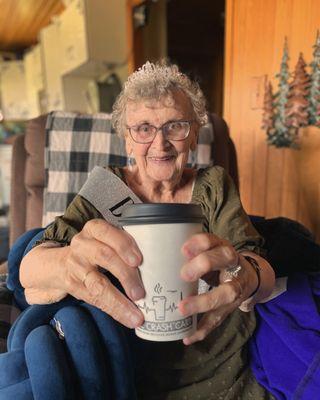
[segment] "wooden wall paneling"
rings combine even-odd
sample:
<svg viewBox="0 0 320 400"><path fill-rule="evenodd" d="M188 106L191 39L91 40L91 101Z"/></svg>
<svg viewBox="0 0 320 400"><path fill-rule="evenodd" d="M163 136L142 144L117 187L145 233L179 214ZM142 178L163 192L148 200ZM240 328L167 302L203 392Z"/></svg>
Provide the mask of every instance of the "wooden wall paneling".
<svg viewBox="0 0 320 400"><path fill-rule="evenodd" d="M249 60L249 74L250 84L248 87L250 96L248 106L251 115L250 122L250 126L254 134L252 176L252 196L250 208L251 213L257 215L264 215L266 207L267 182L268 148L266 142L265 132L261 128L261 112L263 105L263 100L264 88L267 76L265 72L270 65L270 55L272 52L272 48L274 32L274 21L272 17L274 14L276 5L275 2L269 2L268 7L265 6L263 1L251 2L251 8L247 10L250 16L249 37L248 47L250 56ZM269 21L268 25L264 22Z"/></svg>
<svg viewBox="0 0 320 400"><path fill-rule="evenodd" d="M251 196L250 187L246 184L251 180L250 171L250 167L245 163L250 162L249 157L243 157L242 149L248 150L248 145L251 141L248 137L249 132L242 133L241 115L247 110L242 109L243 102L241 97L243 93L243 84L240 80L236 79L239 74L242 74L243 64L234 62L234 60L242 59L241 54L242 50L241 45L243 42L235 40L235 36L239 34L243 37L246 33L241 29L244 29L246 23L238 24L238 19L245 19L245 14L239 8L235 2L231 1L227 1L226 6L227 17L226 22L226 38L225 61L225 89L224 116L230 128L230 132L236 147L238 155L238 165L240 173L240 188L242 201L246 209L248 209Z"/></svg>
<svg viewBox="0 0 320 400"><path fill-rule="evenodd" d="M305 191L301 188L299 189L298 206L297 221L298 221L305 225L308 229L312 231L313 230L313 226L311 216L310 214Z"/></svg>
<svg viewBox="0 0 320 400"><path fill-rule="evenodd" d="M316 205L320 203L320 197L316 187L317 183L320 179L320 174L315 171L320 171L320 164L315 160L320 153L318 148L318 153L314 156L316 149L312 149L313 145L317 148L316 138L320 135L320 130L313 127L300 129L299 135L301 138L301 148L297 154L299 173L299 180L298 184L299 190L299 208L297 214L297 219L308 227L313 230L319 240L320 238L317 232L320 226L320 212ZM320 17L319 2L310 0L306 2L294 1L293 8L292 33L290 38L291 64L291 68L293 69L298 59L299 53L302 51L305 61L309 64L312 59L313 48L312 47L315 41L316 33L317 29L320 29ZM313 176L311 181L309 175Z"/></svg>
<svg viewBox="0 0 320 400"><path fill-rule="evenodd" d="M234 11L235 5L234 1L226 0L226 4L225 13L226 17L225 22L225 48L224 55L225 59L224 64L224 90L223 109L223 113L224 117L227 121L231 122L232 114L231 109L232 97L231 95L232 91L232 73L234 54L233 48L234 42L234 34L235 18Z"/></svg>
<svg viewBox="0 0 320 400"><path fill-rule="evenodd" d="M279 215L284 215L289 218L296 220L298 215L299 195L299 177L296 156L296 150L290 149L283 149L283 170L281 171L282 181L282 195L279 213ZM295 29L298 22L295 10L295 0L287 0L287 2L283 4L282 8L280 4L277 8L281 11L277 15L277 17L281 23L282 28L280 34L278 33L277 37L281 40L281 34L287 36L288 40L289 56L289 61L288 61L290 72L294 70L293 69L297 60L293 57L292 50L292 45L293 29ZM278 72L280 69L280 62L277 70ZM282 53L283 51L283 43L282 45ZM286 21L286 14L288 19Z"/></svg>
<svg viewBox="0 0 320 400"><path fill-rule="evenodd" d="M318 181L318 187L317 204L317 222L315 232L317 242L320 243L320 222L319 218L320 214L320 185Z"/></svg>
<svg viewBox="0 0 320 400"><path fill-rule="evenodd" d="M239 24L237 30L243 39L242 41L237 41L234 47L238 54L239 61L234 66L235 79L240 76L244 77L240 82L238 89L241 102L238 106L237 116L240 138L239 142L240 162L240 187L241 195L245 208L251 212L251 203L253 195L253 179L254 141L254 131L251 127L251 121L252 115L248 108L248 104L250 104L250 94L248 88L250 85L250 69L248 61L252 56L249 46L246 45L250 40L252 34L251 30L250 17L251 2L248 2L248 8L238 8L239 20ZM247 125L243 122L246 120ZM235 38L237 36L235 31Z"/></svg>
<svg viewBox="0 0 320 400"><path fill-rule="evenodd" d="M301 150L279 149L266 145L265 132L261 130L262 109L252 106L253 77L259 78L266 74L273 84L274 91L277 91L278 80L274 76L279 72L285 36L288 36L289 54L289 71L293 71L301 50L307 63L312 61L312 47L315 41L317 29L320 29L320 9L318 0L266 0L226 0L226 36L224 97L224 117L229 125L231 134L236 146L239 162L241 196L245 207L249 213L260 214L270 217L282 215L299 221L313 230L320 242L320 145L315 141L320 139L320 134L315 134L312 127L301 130L302 144Z"/></svg>
<svg viewBox="0 0 320 400"><path fill-rule="evenodd" d="M127 38L128 60L128 73L131 74L136 70L137 62L135 54L135 48L141 48L142 36L139 31L138 35L134 28L133 19L133 9L138 6L144 3L144 0L126 0L126 20Z"/></svg>
<svg viewBox="0 0 320 400"><path fill-rule="evenodd" d="M263 10L263 1L227 1L225 80L224 116L230 126L231 135L235 142L239 158L240 182L241 197L246 209L252 213L262 215L265 210L265 200L267 149L265 144L264 133L259 129L255 129L261 125L261 104L255 104L253 100L253 83L258 80L263 80L264 76L261 71L270 64L270 57L262 57L265 51L265 46L272 48L272 40L269 45L265 37L272 37L272 19L264 30L265 20L264 10L271 15L273 7ZM254 9L259 7L259 13Z"/></svg>
<svg viewBox="0 0 320 400"><path fill-rule="evenodd" d="M253 189L250 209L250 213L254 215L265 215L266 201L267 179L266 167L267 159L267 152L266 145L263 140L261 136L261 132L257 131L254 136L254 150L253 154L252 177L252 185Z"/></svg>
<svg viewBox="0 0 320 400"><path fill-rule="evenodd" d="M310 227L317 237L317 239L320 243L320 172L320 129L315 127L308 127L300 130L301 140L301 149L298 154L297 157L300 179L299 184L299 188L301 192L302 201L304 202L308 215L309 221L302 220L301 222L305 224L310 222Z"/></svg>
<svg viewBox="0 0 320 400"><path fill-rule="evenodd" d="M268 156L266 172L267 173L266 190L266 206L264 215L267 217L275 217L281 215L280 213L282 201L283 172L284 164L284 157L282 149L268 148Z"/></svg>
<svg viewBox="0 0 320 400"><path fill-rule="evenodd" d="M282 173L281 171L283 185L282 190L283 196L282 194L280 209L280 215L285 215L289 218L296 220L298 218L299 196L299 168L297 160L298 153L297 155L298 150L287 149L283 150L284 156L284 165Z"/></svg>
<svg viewBox="0 0 320 400"><path fill-rule="evenodd" d="M273 21L274 32L271 52L270 53L270 65L267 71L268 77L273 83L274 92L278 91L278 80L274 77L279 71L283 52L284 40L286 36L289 36L290 30L290 23L292 16L292 0L282 0L284 1L277 2L274 10ZM283 194L284 177L283 173L285 166L285 158L283 150L270 146L268 150L267 177L268 175L267 195L265 215L268 217L275 217L281 215L281 210ZM265 3L265 8L267 8L269 4Z"/></svg>

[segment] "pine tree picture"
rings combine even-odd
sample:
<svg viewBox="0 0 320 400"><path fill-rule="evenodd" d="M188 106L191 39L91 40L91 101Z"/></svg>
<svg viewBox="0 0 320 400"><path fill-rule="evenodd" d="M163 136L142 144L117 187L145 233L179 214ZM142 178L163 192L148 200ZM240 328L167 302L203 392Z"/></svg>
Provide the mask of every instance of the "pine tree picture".
<svg viewBox="0 0 320 400"><path fill-rule="evenodd" d="M310 65L311 69L311 82L309 96L309 102L310 104L308 110L310 115L309 120L310 125L320 126L320 35L318 30L315 46L313 46L314 50L313 55L313 60Z"/></svg>
<svg viewBox="0 0 320 400"><path fill-rule="evenodd" d="M297 148L299 128L305 126L314 125L320 128L320 34L318 30L313 53L313 60L310 65L310 74L307 72L306 65L301 52L300 54L292 76L291 82L289 82L291 75L289 71L288 64L289 59L288 50L287 37L285 40L282 58L280 68L280 72L275 76L279 80L277 93L273 96L271 83L265 86L264 103L262 121L262 128L266 131L268 144L278 147L282 147Z"/></svg>
<svg viewBox="0 0 320 400"><path fill-rule="evenodd" d="M285 41L282 59L280 69L280 73L275 76L279 79L278 90L275 96L275 100L274 104L275 110L274 127L274 131L267 133L268 139L268 143L273 145L277 147L292 147L295 140L295 132L288 128L287 121L286 111L290 87L288 82L290 75L288 64L289 57L288 53L288 49L287 38L285 38Z"/></svg>
<svg viewBox="0 0 320 400"><path fill-rule="evenodd" d="M298 61L296 65L295 70L293 74L293 79L290 85L289 97L286 108L286 119L288 127L297 129L301 127L309 125L309 114L308 112L309 102L308 98L309 94L310 81L310 77L306 71L306 64L303 58L302 52L300 53Z"/></svg>

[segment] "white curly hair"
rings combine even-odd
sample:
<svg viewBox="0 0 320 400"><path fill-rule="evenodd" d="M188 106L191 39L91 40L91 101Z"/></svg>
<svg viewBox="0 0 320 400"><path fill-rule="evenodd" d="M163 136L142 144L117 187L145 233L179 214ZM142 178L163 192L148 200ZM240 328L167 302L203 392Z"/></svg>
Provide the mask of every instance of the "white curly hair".
<svg viewBox="0 0 320 400"><path fill-rule="evenodd" d="M135 102L143 100L154 100L158 101L163 97L170 96L175 90L180 90L187 96L190 101L194 114L196 120L200 126L205 125L207 121L206 102L202 91L198 83L190 80L187 75L183 74L175 64L170 64L165 61L161 61L157 63L152 63L148 61L140 68L129 76L121 92L117 98L113 106L112 122L116 131L120 136L124 131L126 106L128 102Z"/></svg>

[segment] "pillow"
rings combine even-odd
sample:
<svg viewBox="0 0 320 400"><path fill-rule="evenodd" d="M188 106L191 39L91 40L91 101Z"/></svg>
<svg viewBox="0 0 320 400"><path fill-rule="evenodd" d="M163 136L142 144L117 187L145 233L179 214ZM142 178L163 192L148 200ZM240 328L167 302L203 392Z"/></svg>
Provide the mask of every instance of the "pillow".
<svg viewBox="0 0 320 400"><path fill-rule="evenodd" d="M48 116L46 126L45 171L45 182L42 226L46 226L53 221L56 216L61 215L85 182L90 172L96 165L105 167L109 165L120 166L125 166L127 162L124 139L119 137L112 128L111 121L111 114L102 113L90 115L58 111L53 111ZM210 123L200 129L197 150L189 156L189 164L198 168L213 165L212 155L213 129Z"/></svg>

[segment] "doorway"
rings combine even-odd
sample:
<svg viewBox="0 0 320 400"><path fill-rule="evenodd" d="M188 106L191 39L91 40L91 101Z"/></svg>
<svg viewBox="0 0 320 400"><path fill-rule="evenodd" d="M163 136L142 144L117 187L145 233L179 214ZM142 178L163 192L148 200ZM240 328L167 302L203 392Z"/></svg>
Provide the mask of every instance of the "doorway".
<svg viewBox="0 0 320 400"><path fill-rule="evenodd" d="M223 79L224 57L224 37L225 25L224 21L225 11L225 0L168 0L167 5L167 51L170 61L178 64L182 71L186 73L192 78L197 80L207 99L209 111L222 115L223 107Z"/></svg>
<svg viewBox="0 0 320 400"><path fill-rule="evenodd" d="M225 14L225 0L128 0L130 5L128 9L132 35L128 41L129 45L132 49L129 72L132 72L148 60L155 61L167 56L170 61L177 64L183 72L187 73L191 78L197 80L207 100L208 110L222 116L223 106L223 89Z"/></svg>

